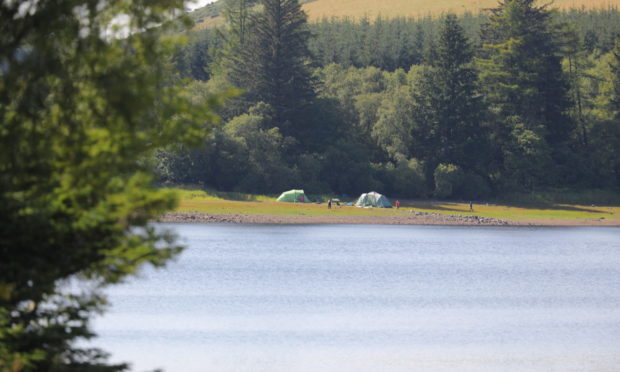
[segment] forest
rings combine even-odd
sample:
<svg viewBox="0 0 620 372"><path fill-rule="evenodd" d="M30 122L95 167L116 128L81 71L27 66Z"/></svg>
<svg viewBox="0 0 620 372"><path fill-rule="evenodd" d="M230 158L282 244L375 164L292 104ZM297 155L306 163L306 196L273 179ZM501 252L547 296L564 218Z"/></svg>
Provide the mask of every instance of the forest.
<svg viewBox="0 0 620 372"><path fill-rule="evenodd" d="M225 27L188 33L189 42L178 50L171 65L176 80L185 82L198 100L226 90L233 95L218 111L222 121L199 148L171 146L158 152L154 163L162 183L201 185L223 191L274 193L298 186L315 193L356 194L370 189L407 198L479 198L544 190L618 189L620 182L620 14L616 8L562 11L532 0L500 1L496 8L480 13L438 17L383 19L326 19L310 25L297 0L261 0L258 8L249 0L227 0L224 4Z"/></svg>

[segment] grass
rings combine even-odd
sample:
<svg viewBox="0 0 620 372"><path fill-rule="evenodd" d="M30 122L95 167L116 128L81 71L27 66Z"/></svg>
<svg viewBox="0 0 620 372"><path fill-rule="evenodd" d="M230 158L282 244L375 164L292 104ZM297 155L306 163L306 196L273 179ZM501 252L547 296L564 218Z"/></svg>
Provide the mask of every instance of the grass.
<svg viewBox="0 0 620 372"><path fill-rule="evenodd" d="M474 212L469 212L469 203L437 202L429 202L421 201L406 204L420 210L438 213L470 215L476 215L486 217L517 221L561 220L590 220L603 218L618 221L620 224L620 206L589 206L562 204L529 205L507 204L474 204Z"/></svg>
<svg viewBox="0 0 620 372"><path fill-rule="evenodd" d="M215 214L315 216L390 216L407 215L412 211L444 214L463 215L472 215L516 221L549 222L553 220L598 220L602 218L620 224L620 205L596 206L551 203L534 205L510 204L474 204L474 212L469 212L469 203L465 203L442 201L429 201L401 200L401 209L384 209L378 208L368 209L343 206L339 207L335 206L330 210L326 208L326 204L304 203L280 203L275 201L276 195L258 195L238 193L181 189L173 189L178 193L180 201L177 212L188 212Z"/></svg>
<svg viewBox="0 0 620 372"><path fill-rule="evenodd" d="M334 205L333 210L328 210L325 203L321 204L311 203L276 203L277 195L258 195L233 192L221 192L209 190L205 191L201 190L181 189L173 189L177 194L180 201L176 212L191 212L217 214L244 214L320 216L329 215L353 216L374 215L391 215L400 214L396 210L384 209L367 209L341 206L340 208ZM330 196L321 196L322 199L326 199Z"/></svg>
<svg viewBox="0 0 620 372"><path fill-rule="evenodd" d="M538 191L531 193L516 193L503 196L503 200L511 204L528 205L534 206L538 205L561 204L592 205L592 204L605 205L616 205L620 204L620 190L600 189L589 189L577 191L568 189L555 189L547 191Z"/></svg>
<svg viewBox="0 0 620 372"><path fill-rule="evenodd" d="M467 11L475 13L481 10L497 6L498 0L337 0L317 0L304 5L304 9L307 13L311 22L319 20L324 17L346 17L358 19L366 16L372 19L379 15L385 18L404 17L420 17L429 15L436 16L449 12L461 14ZM556 0L551 4L555 8L564 9L579 8L583 7L587 9L608 7L620 5L620 1L616 0Z"/></svg>
<svg viewBox="0 0 620 372"><path fill-rule="evenodd" d="M359 19L366 16L372 20L378 16L385 18L439 16L448 12L459 14L467 12L476 13L482 10L497 6L498 0L313 0L304 2L303 9L308 15L309 22L316 22L326 17ZM191 17L197 22L193 30L217 27L223 25L224 21L220 15L224 2L220 0L190 13ZM596 9L620 6L620 0L554 0L551 7L562 9ZM540 4L547 3L541 0Z"/></svg>
<svg viewBox="0 0 620 372"><path fill-rule="evenodd" d="M209 202L218 201L237 201L274 202L276 201L277 196L259 195L234 192L223 192L212 190L201 190L182 188L171 189L176 192L180 200L185 201L200 202L211 201Z"/></svg>

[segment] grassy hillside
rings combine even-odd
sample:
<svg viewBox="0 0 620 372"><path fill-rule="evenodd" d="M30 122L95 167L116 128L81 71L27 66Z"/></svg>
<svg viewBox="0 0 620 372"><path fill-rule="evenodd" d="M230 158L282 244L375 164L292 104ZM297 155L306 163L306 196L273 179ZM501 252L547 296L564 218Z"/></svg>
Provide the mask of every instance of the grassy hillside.
<svg viewBox="0 0 620 372"><path fill-rule="evenodd" d="M190 18L195 22L195 28L196 30L219 26L223 24L223 20L221 16L220 16L224 9L224 0L218 0L218 1L208 4L189 13Z"/></svg>
<svg viewBox="0 0 620 372"><path fill-rule="evenodd" d="M325 17L346 17L358 19L366 16L372 19L381 16L386 18L401 17L418 17L430 15L440 15L447 12L462 13L467 11L476 13L480 10L497 6L498 0L336 0L305 0L303 7L308 15L311 22L320 20ZM197 22L195 29L202 29L223 24L220 16L218 16L223 8L223 0L219 0L189 14ZM581 8L590 9L597 8L620 7L620 0L554 0L551 6L562 9ZM549 2L541 1L541 4Z"/></svg>
<svg viewBox="0 0 620 372"><path fill-rule="evenodd" d="M340 0L336 1L330 0L315 0L304 5L305 10L309 16L311 22L326 17L347 17L358 18L366 16L372 19L380 15L387 18L391 18L400 16L415 17L430 15L438 15L448 12L462 13L467 11L476 13L480 10L497 6L498 0ZM592 9L620 5L620 0L555 0L551 6L562 9L581 8Z"/></svg>

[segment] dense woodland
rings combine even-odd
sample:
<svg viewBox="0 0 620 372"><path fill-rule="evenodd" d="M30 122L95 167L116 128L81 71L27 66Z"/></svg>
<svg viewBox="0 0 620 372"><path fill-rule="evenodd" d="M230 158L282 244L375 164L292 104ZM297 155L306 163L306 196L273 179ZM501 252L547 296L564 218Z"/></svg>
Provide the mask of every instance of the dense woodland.
<svg viewBox="0 0 620 372"><path fill-rule="evenodd" d="M207 97L213 93L237 88L237 95L219 110L224 123L213 131L202 148L171 147L158 153L156 165L163 182L203 185L221 190L272 193L299 186L313 193L332 192L354 194L372 189L401 197L481 198L515 192L556 189L614 189L620 185L620 14L616 9L559 11L533 0L500 1L496 8L480 14L416 19L326 19L310 25L296 0L260 0L262 7L253 7L253 0L227 0L225 12L227 27L189 33L190 42L177 52L173 62L177 79L185 79L196 97Z"/></svg>

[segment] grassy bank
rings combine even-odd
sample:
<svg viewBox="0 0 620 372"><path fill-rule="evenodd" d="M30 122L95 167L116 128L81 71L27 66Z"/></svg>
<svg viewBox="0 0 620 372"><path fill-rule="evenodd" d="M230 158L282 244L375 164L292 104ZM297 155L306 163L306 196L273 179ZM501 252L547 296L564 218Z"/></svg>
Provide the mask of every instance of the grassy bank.
<svg viewBox="0 0 620 372"><path fill-rule="evenodd" d="M180 202L176 212L190 213L257 215L325 216L392 216L403 215L413 212L422 212L457 215L472 215L514 221L526 221L546 223L556 221L577 221L582 220L597 221L604 220L609 224L620 225L620 204L609 204L605 206L568 204L562 203L545 203L533 204L531 199L524 204L514 203L475 203L473 212L469 210L469 203L420 200L401 200L401 209L370 209L341 206L328 209L325 203L320 204L312 203L277 203L275 195L254 195L250 194L180 189L173 189L178 193Z"/></svg>

